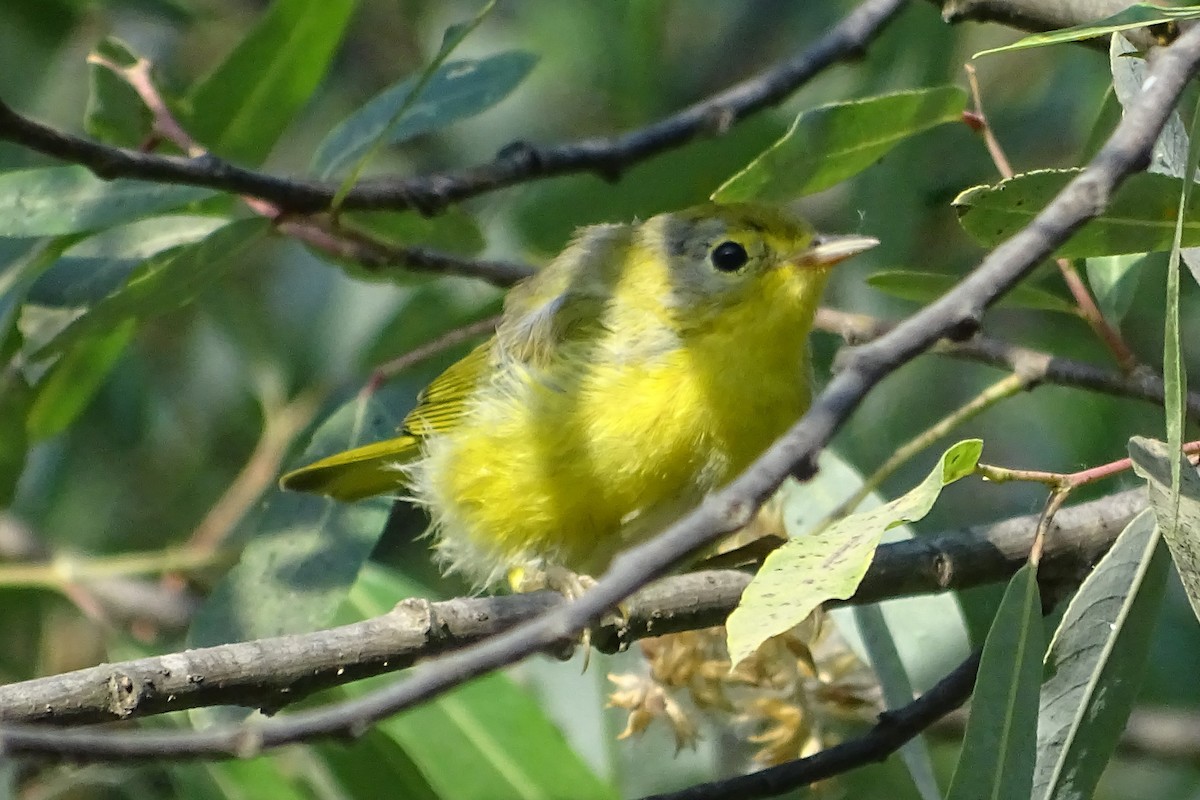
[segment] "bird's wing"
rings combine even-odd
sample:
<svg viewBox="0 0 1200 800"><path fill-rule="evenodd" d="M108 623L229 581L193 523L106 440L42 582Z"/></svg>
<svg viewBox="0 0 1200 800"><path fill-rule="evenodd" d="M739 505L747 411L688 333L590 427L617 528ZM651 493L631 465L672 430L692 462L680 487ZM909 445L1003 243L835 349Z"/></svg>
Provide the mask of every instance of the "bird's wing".
<svg viewBox="0 0 1200 800"><path fill-rule="evenodd" d="M401 432L419 438L452 430L464 413L469 398L489 368L495 340L489 340L449 367L428 385L417 397L417 404L401 423Z"/></svg>
<svg viewBox="0 0 1200 800"><path fill-rule="evenodd" d="M596 336L603 328L605 310L613 295L616 282L620 279L631 239L632 225L601 225L587 228L549 265L533 277L512 289L506 299L504 317L497 331L498 354L536 368L549 368L563 351L563 345Z"/></svg>
<svg viewBox="0 0 1200 800"><path fill-rule="evenodd" d="M491 342L481 345L446 370L419 395L416 407L406 416L401 426L399 436L337 453L284 475L280 484L287 489L327 495L343 501L352 501L376 495L398 492L405 480L404 466L419 455L423 437L452 429L464 413L467 400L480 378L487 371Z"/></svg>

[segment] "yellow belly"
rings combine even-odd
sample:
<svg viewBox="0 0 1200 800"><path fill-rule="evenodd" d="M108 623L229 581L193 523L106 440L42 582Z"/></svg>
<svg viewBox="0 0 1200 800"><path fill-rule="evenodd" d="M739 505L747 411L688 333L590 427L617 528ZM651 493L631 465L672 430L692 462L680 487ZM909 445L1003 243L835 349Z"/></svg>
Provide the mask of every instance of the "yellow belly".
<svg viewBox="0 0 1200 800"><path fill-rule="evenodd" d="M580 358L573 363L589 365L535 376L516 366L498 383L480 391L457 428L426 440L424 457L411 468L415 497L430 509L439 552L447 567L485 585L502 578L510 568L537 559L585 574L599 575L617 551L660 530L743 469L797 417L808 403L808 379L797 347L780 365L725 359L719 371L699 369L697 363L718 363L695 349L671 351L642 364L615 364Z"/></svg>

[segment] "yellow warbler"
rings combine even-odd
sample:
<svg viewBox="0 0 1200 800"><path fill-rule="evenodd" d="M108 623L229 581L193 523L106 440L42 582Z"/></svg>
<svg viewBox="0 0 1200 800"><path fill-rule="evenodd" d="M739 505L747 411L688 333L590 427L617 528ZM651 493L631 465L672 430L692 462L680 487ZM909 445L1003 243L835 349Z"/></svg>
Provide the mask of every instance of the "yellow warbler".
<svg viewBox="0 0 1200 800"><path fill-rule="evenodd" d="M421 394L398 437L331 456L283 476L282 486L348 500L389 492L410 496L430 511L437 551L444 566L484 586L531 564L596 576L619 550L657 532L742 470L809 407L811 391L807 339L830 266L878 243L864 236L817 236L805 222L774 209L752 204L709 204L632 223L586 227L551 264L510 291L496 335L448 369Z"/></svg>

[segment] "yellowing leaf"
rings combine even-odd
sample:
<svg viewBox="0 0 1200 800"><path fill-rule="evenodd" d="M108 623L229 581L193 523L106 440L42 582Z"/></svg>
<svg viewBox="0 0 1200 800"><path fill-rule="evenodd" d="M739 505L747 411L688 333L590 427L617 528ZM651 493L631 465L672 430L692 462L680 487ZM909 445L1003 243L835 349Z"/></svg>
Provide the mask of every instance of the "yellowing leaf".
<svg viewBox="0 0 1200 800"><path fill-rule="evenodd" d="M1129 451L1135 473L1147 481L1148 497L1163 536L1167 542L1178 573L1194 612L1200 619L1200 473L1177 451L1172 451L1165 442L1134 436L1129 443ZM1178 504L1172 496L1172 459L1178 464L1179 480Z"/></svg>
<svg viewBox="0 0 1200 800"><path fill-rule="evenodd" d="M914 522L924 517L932 507L943 487L973 473L982 449L982 441L976 439L959 442L947 450L924 481L904 495L880 507L844 518L820 532L790 540L768 556L759 572L748 586L738 607L727 620L728 648L734 665L753 653L765 640L788 630L801 622L818 606L828 600L848 598L853 594L870 564L879 541L886 530L902 522Z"/></svg>

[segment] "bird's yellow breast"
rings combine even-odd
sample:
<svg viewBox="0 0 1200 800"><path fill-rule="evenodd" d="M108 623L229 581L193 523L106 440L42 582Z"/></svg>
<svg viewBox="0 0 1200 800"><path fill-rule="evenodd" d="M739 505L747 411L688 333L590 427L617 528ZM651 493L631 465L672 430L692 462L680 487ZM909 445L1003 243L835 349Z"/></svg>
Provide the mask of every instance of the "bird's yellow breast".
<svg viewBox="0 0 1200 800"><path fill-rule="evenodd" d="M761 318L745 325L736 308L718 325L677 339L675 331L647 329L644 335L663 339L647 358L627 358L629 336L610 335L572 345L581 351L556 360L551 368L540 370L516 363L495 371L496 381L480 388L456 429L427 439L424 456L412 469L416 496L432 511L439 550L447 564L484 584L495 580L511 567L538 556L581 573L598 574L620 548L655 533L744 468L797 418L809 401L809 378L802 325L764 325Z"/></svg>

